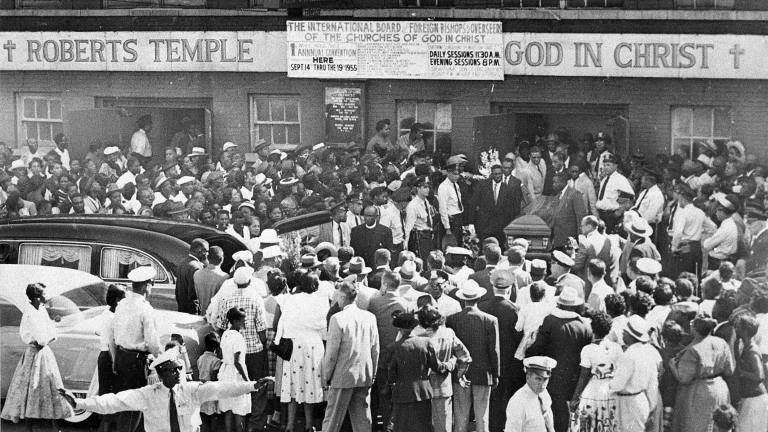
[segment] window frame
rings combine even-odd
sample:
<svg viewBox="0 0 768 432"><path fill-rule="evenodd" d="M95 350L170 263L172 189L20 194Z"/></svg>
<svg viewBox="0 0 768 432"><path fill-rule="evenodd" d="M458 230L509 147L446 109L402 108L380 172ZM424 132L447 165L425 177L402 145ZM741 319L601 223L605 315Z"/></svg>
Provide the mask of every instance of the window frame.
<svg viewBox="0 0 768 432"><path fill-rule="evenodd" d="M18 256L17 260L18 264L39 265L43 265L40 263L29 263L21 262L22 253L25 246L53 246L64 247L62 246L87 249L88 253L87 254L88 264L87 269L82 270L79 268L75 270L83 271L87 273L91 273L93 262L93 246L90 244L71 242L49 241L21 241L18 246ZM51 266L51 267L64 268L64 267Z"/></svg>
<svg viewBox="0 0 768 432"><path fill-rule="evenodd" d="M448 134L452 139L453 125L453 105L452 101L448 100L418 99L395 99L395 118L398 126L396 140L410 132L410 128L401 128L400 105L404 103L414 103L415 107L414 118L416 123L425 124L419 117L419 106L425 104L434 104L435 108L433 113L437 113L437 105L448 105L450 109L451 129L436 129L437 124L435 116L428 122L432 124L432 129L425 128L424 131L427 134L431 134L431 142L425 142L425 147L432 146L433 152L437 152L436 140L437 134Z"/></svg>
<svg viewBox="0 0 768 432"><path fill-rule="evenodd" d="M168 277L171 274L165 266L157 259L153 256L145 252L135 248L119 245L104 245L100 248L99 255L99 277L104 280L115 281L130 281L126 278L106 278L103 271L104 269L103 262L105 249L113 249L127 251L136 254L141 254L147 257L159 268L164 272L164 279L153 279L152 283L162 284L174 282Z"/></svg>
<svg viewBox="0 0 768 432"><path fill-rule="evenodd" d="M676 144L676 140L688 139L689 159L694 160L697 156L695 149L695 143L699 141L711 142L714 143L718 141L728 141L732 139L733 114L733 110L731 106L719 105L672 105L669 112L670 120L670 154L675 154L678 148ZM695 112L698 110L710 110L710 136L702 136L694 135L693 131L695 120ZM674 122L675 114L675 110L686 109L691 110L691 114L689 126L690 134L677 136L675 135L676 129ZM718 109L728 112L728 136L721 136L715 135L715 113Z"/></svg>
<svg viewBox="0 0 768 432"><path fill-rule="evenodd" d="M64 108L61 92L16 92L16 120L17 148L22 148L26 146L26 141L29 137L26 134L27 129L24 122L33 122L38 123L37 130L38 138L40 133L39 123L57 123L61 125L62 133L64 124L63 119ZM50 101L58 101L60 108L60 119L53 119L27 118L25 115L24 104L27 99L48 101L48 115L50 115ZM43 148L50 147L55 147L55 143L53 140L55 134L52 129L51 141L38 139L39 147Z"/></svg>
<svg viewBox="0 0 768 432"><path fill-rule="evenodd" d="M269 139L265 138L272 148L288 151L294 150L302 145L302 107L300 95L294 94L249 94L250 127L251 150L261 137L259 133L260 125L269 126L272 135ZM271 118L271 104L272 100L295 101L297 105L297 121L273 121ZM275 125L292 126L298 126L299 130L299 139L298 143L274 143L274 132L271 127ZM261 122L258 118L257 105L257 100L266 100L269 104L269 114L270 120Z"/></svg>

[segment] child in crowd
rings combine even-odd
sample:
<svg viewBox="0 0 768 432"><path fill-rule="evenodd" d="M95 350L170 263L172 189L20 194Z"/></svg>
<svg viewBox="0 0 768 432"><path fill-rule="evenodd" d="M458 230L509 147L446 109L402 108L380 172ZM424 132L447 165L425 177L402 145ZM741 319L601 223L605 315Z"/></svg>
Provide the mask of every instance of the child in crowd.
<svg viewBox="0 0 768 432"><path fill-rule="evenodd" d="M222 334L220 346L222 354L222 364L218 376L219 381L238 382L249 381L245 364L246 342L239 330L244 327L245 311L241 308L231 308L227 313L226 317L230 327ZM225 432L242 432L243 417L251 413L251 395L243 395L237 397L222 399L218 402L220 411L224 413Z"/></svg>
<svg viewBox="0 0 768 432"><path fill-rule="evenodd" d="M218 381L218 373L222 364L221 360L218 356L220 344L218 336L214 331L206 335L204 340L205 346L205 352L197 359L197 366L199 373L199 378L201 382ZM201 428L201 432L214 432L219 429L218 414L218 405L216 401L207 401L201 405L200 410L202 423Z"/></svg>
<svg viewBox="0 0 768 432"><path fill-rule="evenodd" d="M521 360L525 358L525 353L528 347L532 345L536 338L537 332L544 319L555 307L554 303L547 301L543 301L546 291L546 284L542 281L536 281L531 284L529 288L529 293L531 302L522 306L518 314L518 320L515 327L516 331L523 332L523 337L515 353L515 358Z"/></svg>
<svg viewBox="0 0 768 432"><path fill-rule="evenodd" d="M713 419L714 423L713 432L735 432L738 421L738 414L734 407L729 404L724 404L714 410L713 414Z"/></svg>

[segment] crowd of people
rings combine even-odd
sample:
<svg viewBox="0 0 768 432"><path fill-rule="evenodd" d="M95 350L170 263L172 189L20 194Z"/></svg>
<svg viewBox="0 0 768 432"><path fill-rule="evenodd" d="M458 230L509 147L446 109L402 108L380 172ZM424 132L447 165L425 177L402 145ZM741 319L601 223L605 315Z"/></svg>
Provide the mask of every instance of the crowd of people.
<svg viewBox="0 0 768 432"><path fill-rule="evenodd" d="M344 430L517 432L768 431L766 362L768 358L768 305L765 170L740 142L699 142L672 155L619 154L604 133L574 141L565 130L512 144L498 156L479 163L464 155L437 152L419 123L393 142L388 120L380 121L368 146L298 148L291 156L260 141L247 159L234 143L225 143L217 161L182 138L166 150L164 163L154 162L146 136L152 119L143 118L129 148L106 147L100 155L94 147L82 164L68 158L66 137L57 136L57 149L39 158L31 141L29 153L0 171L6 218L52 213L105 213L177 218L200 222L239 237L248 248L233 255L234 267L222 270L223 250L200 239L191 242L189 259L177 265L177 310L202 315L215 330L205 338L205 353L191 366L181 337L162 347L147 298L153 273L148 266L131 271L131 289L111 285L106 297L112 314L105 322L99 366L100 396L76 400L63 390L47 345L55 335L48 317L38 312L45 300L43 287L32 285L26 290L31 303L19 330L30 347L16 370L1 418L63 418L72 407L102 413L109 428L136 431L143 411L145 431L241 430ZM289 247L271 227L283 218L323 210L329 210L333 220L300 236L297 247ZM529 240L504 231L520 215L538 215L550 228L546 254L537 255ZM46 370L44 389L30 384ZM34 409L39 400L54 401L45 411ZM155 378L148 380L144 366L150 364Z"/></svg>

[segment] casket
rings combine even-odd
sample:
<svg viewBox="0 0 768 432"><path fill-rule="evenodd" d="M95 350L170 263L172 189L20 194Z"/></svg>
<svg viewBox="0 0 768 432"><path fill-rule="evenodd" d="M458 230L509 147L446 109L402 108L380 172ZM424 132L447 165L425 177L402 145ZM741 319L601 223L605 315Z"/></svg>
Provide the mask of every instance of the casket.
<svg viewBox="0 0 768 432"><path fill-rule="evenodd" d="M528 252L526 256L527 259L549 259L549 242L551 235L551 230L544 220L538 216L534 215L525 215L519 217L511 222L505 227L504 231L509 245L515 238L525 238L529 243Z"/></svg>

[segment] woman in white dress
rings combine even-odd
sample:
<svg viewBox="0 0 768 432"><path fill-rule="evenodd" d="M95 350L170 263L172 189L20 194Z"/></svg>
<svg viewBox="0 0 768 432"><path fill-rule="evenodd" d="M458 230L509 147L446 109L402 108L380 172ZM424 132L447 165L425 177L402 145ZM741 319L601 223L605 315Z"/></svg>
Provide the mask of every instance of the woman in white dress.
<svg viewBox="0 0 768 432"><path fill-rule="evenodd" d="M621 345L607 338L611 328L611 317L604 313L597 313L592 317L591 326L593 333L593 342L582 349L581 354L581 374L570 405L572 410L570 432L612 432L616 430L616 402L611 393L609 386L613 374L615 361L622 352Z"/></svg>
<svg viewBox="0 0 768 432"><path fill-rule="evenodd" d="M73 413L67 402L59 395L58 389L64 388L54 354L49 345L56 337L56 329L44 306L46 301L43 284L35 283L27 286L26 293L30 303L24 310L19 327L20 339L28 345L18 364L12 377L0 418L18 423L21 419L26 421L28 429L32 430L39 419L52 419L52 430L59 430L55 425L55 420L70 417Z"/></svg>
<svg viewBox="0 0 768 432"><path fill-rule="evenodd" d="M219 382L242 382L249 381L245 364L246 342L240 331L244 324L246 313L242 308L231 308L227 313L227 317L230 327L222 334L220 345L222 356L222 364L219 371L218 378ZM251 413L251 398L248 393L237 397L221 399L218 403L220 412L224 412L225 432L242 432L243 416Z"/></svg>
<svg viewBox="0 0 768 432"><path fill-rule="evenodd" d="M283 337L293 340L293 350L290 359L283 362L280 390L280 401L288 404L288 417L286 431L294 431L296 412L299 404L304 404L305 424L308 430L312 430L313 418L313 404L323 402L323 385L321 376L321 365L324 354L323 338L325 338L327 325L326 318L329 308L328 298L317 293L319 281L318 276L312 273L303 273L299 276L295 294L286 297L280 304L281 315L275 340L278 345Z"/></svg>

